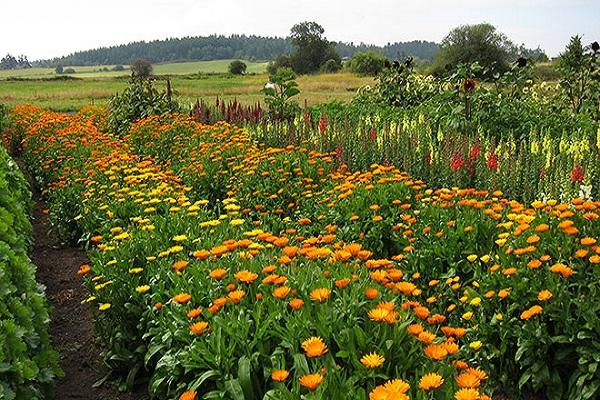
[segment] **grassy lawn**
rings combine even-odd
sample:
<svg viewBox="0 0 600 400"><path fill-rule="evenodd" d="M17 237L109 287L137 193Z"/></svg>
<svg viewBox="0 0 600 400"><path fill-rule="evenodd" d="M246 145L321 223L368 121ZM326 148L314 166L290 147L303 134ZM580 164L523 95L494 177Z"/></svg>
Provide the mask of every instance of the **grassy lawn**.
<svg viewBox="0 0 600 400"><path fill-rule="evenodd" d="M0 103L11 105L23 103L30 103L60 111L74 110L88 104L105 104L112 95L123 90L128 84L126 77L101 76L91 70L98 67L87 67L74 75L84 79L64 80L41 80L37 79L15 80L0 80ZM269 78L266 73L234 77L225 74L207 75L185 75L185 71L196 70L202 66L208 69L228 66L229 60L222 60L213 62L184 63L154 66L156 75L168 74L172 75L172 86L179 101L185 106L194 103L199 97L211 102L218 97L228 100L235 99L243 103L252 103L262 100L263 96L260 91ZM369 77L362 77L348 73L337 73L302 76L298 78L301 91L298 101L313 104L336 100L349 101L359 87L375 82ZM29 78L41 78L45 76L42 68L25 71L31 74ZM164 82L158 82L157 87L164 87ZM46 69L46 73L53 74L52 69ZM257 63L253 68L259 68Z"/></svg>

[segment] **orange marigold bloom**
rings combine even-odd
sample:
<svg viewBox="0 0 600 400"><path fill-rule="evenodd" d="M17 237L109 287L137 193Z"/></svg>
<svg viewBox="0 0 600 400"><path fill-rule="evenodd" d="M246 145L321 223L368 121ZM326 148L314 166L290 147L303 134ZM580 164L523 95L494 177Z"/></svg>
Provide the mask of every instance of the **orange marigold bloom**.
<svg viewBox="0 0 600 400"><path fill-rule="evenodd" d="M331 293L331 290L327 288L318 288L313 290L310 294L310 296L311 300L315 301L324 302L328 299Z"/></svg>
<svg viewBox="0 0 600 400"><path fill-rule="evenodd" d="M272 380L279 382L283 382L284 381L288 378L290 372L284 369L282 370L277 370L273 371L271 376Z"/></svg>
<svg viewBox="0 0 600 400"><path fill-rule="evenodd" d="M191 310L187 313L187 317L191 319L198 317L201 313L202 312L202 308L194 308L196 309Z"/></svg>
<svg viewBox="0 0 600 400"><path fill-rule="evenodd" d="M243 270L238 272L234 275L234 276L236 280L243 283L250 284L251 283L258 278L258 274L255 273L247 270Z"/></svg>
<svg viewBox="0 0 600 400"><path fill-rule="evenodd" d="M448 354L448 353L445 346L443 345L431 344L424 348L424 352L426 356L434 360L440 361L444 359Z"/></svg>
<svg viewBox="0 0 600 400"><path fill-rule="evenodd" d="M196 400L197 396L197 392L195 391L185 391L179 398L179 400Z"/></svg>
<svg viewBox="0 0 600 400"><path fill-rule="evenodd" d="M207 332L209 325L206 321L200 321L195 323L190 326L190 330L193 334L198 335L200 335L206 332Z"/></svg>
<svg viewBox="0 0 600 400"><path fill-rule="evenodd" d="M239 303L244 296L245 294L246 293L242 290L237 290L230 292L228 296L228 299L234 303Z"/></svg>
<svg viewBox="0 0 600 400"><path fill-rule="evenodd" d="M439 374L435 373L430 373L425 375L420 379L419 384L419 388L428 391L439 388L444 382L444 379Z"/></svg>
<svg viewBox="0 0 600 400"><path fill-rule="evenodd" d="M542 313L542 307L538 305L533 306L527 310L523 311L519 317L523 320L528 320L534 316L538 315Z"/></svg>
<svg viewBox="0 0 600 400"><path fill-rule="evenodd" d="M455 393L455 399L458 400L478 400L480 399L480 395L477 389L461 389Z"/></svg>
<svg viewBox="0 0 600 400"><path fill-rule="evenodd" d="M288 303L291 308L295 310L298 310L303 307L304 303L304 302L302 299L296 298L294 299L293 299Z"/></svg>
<svg viewBox="0 0 600 400"><path fill-rule="evenodd" d="M380 366L385 362L385 358L382 356L376 353L371 353L363 356L360 360L360 361L365 367L370 368L376 368Z"/></svg>
<svg viewBox="0 0 600 400"><path fill-rule="evenodd" d="M311 358L314 357L318 357L323 355L328 352L327 346L320 337L311 337L303 342L301 346L306 353L307 356Z"/></svg>
<svg viewBox="0 0 600 400"><path fill-rule="evenodd" d="M379 293L379 292L377 289L373 288L367 288L365 292L365 296L370 300L372 300L378 297Z"/></svg>
<svg viewBox="0 0 600 400"><path fill-rule="evenodd" d="M182 271L189 265L189 262L185 260L181 260L179 261L175 261L177 262L173 263L172 268L176 270L181 272Z"/></svg>
<svg viewBox="0 0 600 400"><path fill-rule="evenodd" d="M550 269L551 272L560 274L564 277L569 277L575 273L574 270L567 266L561 263L558 263L553 265Z"/></svg>
<svg viewBox="0 0 600 400"><path fill-rule="evenodd" d="M316 373L314 374L307 374L302 376L299 380L301 385L309 389L310 390L315 390L322 382L324 378L320 373Z"/></svg>
<svg viewBox="0 0 600 400"><path fill-rule="evenodd" d="M219 280L226 276L228 271L222 268L215 268L217 269L213 269L209 274L210 277L214 279Z"/></svg>
<svg viewBox="0 0 600 400"><path fill-rule="evenodd" d="M458 385L462 388L479 388L481 382L478 376L471 374L468 370L464 372L463 372L456 377L456 381Z"/></svg>
<svg viewBox="0 0 600 400"><path fill-rule="evenodd" d="M289 287L285 286L281 286L276 288L273 290L273 296L276 298L280 299L284 299L288 296L291 291L291 289Z"/></svg>
<svg viewBox="0 0 600 400"><path fill-rule="evenodd" d="M189 294L185 293L180 293L172 298L172 301L177 303L182 304L188 303L191 299L193 297Z"/></svg>
<svg viewBox="0 0 600 400"><path fill-rule="evenodd" d="M413 310L417 317L423 320L427 318L429 316L430 312L428 308L427 307L419 306L414 308L413 309Z"/></svg>
<svg viewBox="0 0 600 400"><path fill-rule="evenodd" d="M84 265L81 265L78 271L78 274L82 276L88 274L91 270L91 269L90 265L86 264L82 264Z"/></svg>
<svg viewBox="0 0 600 400"><path fill-rule="evenodd" d="M407 330L410 335L416 336L425 330L421 324L412 324L407 327Z"/></svg>
<svg viewBox="0 0 600 400"><path fill-rule="evenodd" d="M479 381L484 381L488 379L488 376L486 372L478 368L473 368L471 367L466 370L471 374L476 376L481 380Z"/></svg>
<svg viewBox="0 0 600 400"><path fill-rule="evenodd" d="M553 294L549 291L547 290L543 290L539 292L538 296L538 300L542 301L546 301L553 297Z"/></svg>
<svg viewBox="0 0 600 400"><path fill-rule="evenodd" d="M580 244L590 246L594 245L597 241L596 239L589 237L585 237L580 240Z"/></svg>
<svg viewBox="0 0 600 400"><path fill-rule="evenodd" d="M198 259L202 260L207 258L210 256L210 252L206 250L198 250L193 253L193 256Z"/></svg>
<svg viewBox="0 0 600 400"><path fill-rule="evenodd" d="M349 285L351 281L349 278L342 278L344 279L336 280L335 283L336 287L341 288L343 288Z"/></svg>

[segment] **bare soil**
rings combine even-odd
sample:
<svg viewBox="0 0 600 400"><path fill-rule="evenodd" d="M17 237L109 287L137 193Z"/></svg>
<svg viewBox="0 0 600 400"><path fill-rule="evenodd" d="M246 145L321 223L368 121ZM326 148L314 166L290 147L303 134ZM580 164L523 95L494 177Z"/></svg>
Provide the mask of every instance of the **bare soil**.
<svg viewBox="0 0 600 400"><path fill-rule="evenodd" d="M60 353L60 364L66 376L57 382L55 396L56 400L86 399L93 400L137 400L148 399L142 388L133 393L120 393L110 381L98 388L93 388L94 383L101 379L107 373L102 369L101 355L102 349L96 342L91 310L89 305L81 302L87 297L82 280L77 274L78 268L89 260L82 249L60 247L48 234L48 218L44 211L46 206L35 192L36 204L33 214L34 246L31 256L33 262L37 267L37 280L46 286L46 295L52 308L51 312L50 333L54 347Z"/></svg>

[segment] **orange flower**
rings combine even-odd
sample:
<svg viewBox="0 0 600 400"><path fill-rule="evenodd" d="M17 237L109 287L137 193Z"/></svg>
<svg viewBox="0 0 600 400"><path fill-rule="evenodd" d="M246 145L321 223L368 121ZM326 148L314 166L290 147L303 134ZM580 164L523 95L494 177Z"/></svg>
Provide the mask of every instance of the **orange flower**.
<svg viewBox="0 0 600 400"><path fill-rule="evenodd" d="M538 295L538 300L542 301L546 301L553 297L553 295L550 291L546 290L542 290L544 291L540 291Z"/></svg>
<svg viewBox="0 0 600 400"><path fill-rule="evenodd" d="M273 290L273 295L275 298L282 299L282 300L286 298L291 291L291 289L289 287L285 286L281 286L276 288Z"/></svg>
<svg viewBox="0 0 600 400"><path fill-rule="evenodd" d="M172 298L172 301L176 303L183 304L187 303L191 300L192 296L190 294L184 293L180 293Z"/></svg>
<svg viewBox="0 0 600 400"><path fill-rule="evenodd" d="M443 360L448 354L448 353L445 346L443 345L431 344L424 348L424 352L426 356L434 360L439 361Z"/></svg>
<svg viewBox="0 0 600 400"><path fill-rule="evenodd" d="M472 374L468 371L464 372L463 372L456 377L456 381L459 387L464 388L479 388L481 382L480 381L479 377L473 374Z"/></svg>
<svg viewBox="0 0 600 400"><path fill-rule="evenodd" d="M288 378L289 374L290 373L286 370L285 369L281 370L277 370L273 371L271 376L272 380L279 382L283 382L284 381Z"/></svg>
<svg viewBox="0 0 600 400"><path fill-rule="evenodd" d="M236 280L243 283L250 284L251 283L258 278L258 274L252 272L247 270L243 270L238 272L234 275L234 276Z"/></svg>
<svg viewBox="0 0 600 400"><path fill-rule="evenodd" d="M564 277L569 277L575 273L574 270L567 266L561 263L558 263L553 265L550 269L551 272L560 274Z"/></svg>
<svg viewBox="0 0 600 400"><path fill-rule="evenodd" d="M542 307L538 305L533 306L527 310L523 311L520 316L521 320L528 320L534 316L538 315L542 313Z"/></svg>
<svg viewBox="0 0 600 400"><path fill-rule="evenodd" d="M192 310L191 310L187 313L187 317L191 319L198 317L201 313L202 312L202 308L197 308Z"/></svg>
<svg viewBox="0 0 600 400"><path fill-rule="evenodd" d="M335 283L336 287L339 288L343 288L349 285L351 281L349 278L343 278L345 279L336 280Z"/></svg>
<svg viewBox="0 0 600 400"><path fill-rule="evenodd" d="M302 299L296 298L294 299L293 299L288 303L291 308L295 310L298 310L303 307L304 303L304 302Z"/></svg>
<svg viewBox="0 0 600 400"><path fill-rule="evenodd" d="M370 300L373 300L378 297L379 293L380 292L376 289L374 288L367 288L365 292L365 296Z"/></svg>
<svg viewBox="0 0 600 400"><path fill-rule="evenodd" d="M455 399L458 400L479 400L480 396L478 390L474 389L461 389L455 393Z"/></svg>
<svg viewBox="0 0 600 400"><path fill-rule="evenodd" d="M302 376L299 380L301 385L309 389L310 390L315 390L322 382L324 378L320 373L316 373L314 374L307 374Z"/></svg>
<svg viewBox="0 0 600 400"><path fill-rule="evenodd" d="M428 391L439 388L444 382L444 379L439 374L435 373L430 373L425 375L420 379L419 384L419 388Z"/></svg>
<svg viewBox="0 0 600 400"><path fill-rule="evenodd" d="M227 270L220 268L215 268L217 269L213 269L209 274L210 277L214 279L219 280L226 276L227 274Z"/></svg>
<svg viewBox="0 0 600 400"><path fill-rule="evenodd" d="M328 352L327 346L320 337L312 337L302 342L302 347L306 354L309 358L321 356Z"/></svg>
<svg viewBox="0 0 600 400"><path fill-rule="evenodd" d="M189 262L185 260L181 260L174 263L173 262L172 268L180 272L184 270L189 264Z"/></svg>
<svg viewBox="0 0 600 400"><path fill-rule="evenodd" d="M242 290L237 290L230 292L228 296L228 299L234 303L239 303L244 296L245 294L246 293Z"/></svg>
<svg viewBox="0 0 600 400"><path fill-rule="evenodd" d="M190 326L190 330L193 334L198 335L200 335L206 332L207 332L209 326L207 322L203 321L200 321L195 323Z"/></svg>
<svg viewBox="0 0 600 400"><path fill-rule="evenodd" d="M310 296L311 300L315 301L324 302L328 299L331 293L331 290L327 288L317 288L310 293Z"/></svg>
<svg viewBox="0 0 600 400"><path fill-rule="evenodd" d="M78 271L78 274L82 276L88 274L91 270L91 269L90 265L86 264L82 264L84 265L81 265Z"/></svg>
<svg viewBox="0 0 600 400"><path fill-rule="evenodd" d="M193 253L193 256L198 259L202 260L207 258L210 256L210 252L206 250L198 250Z"/></svg>
<svg viewBox="0 0 600 400"><path fill-rule="evenodd" d="M581 239L580 242L583 245L591 246L594 245L596 243L596 239L589 237L585 237Z"/></svg>
<svg viewBox="0 0 600 400"><path fill-rule="evenodd" d="M197 392L195 391L185 391L179 398L179 400L196 400L197 394Z"/></svg>

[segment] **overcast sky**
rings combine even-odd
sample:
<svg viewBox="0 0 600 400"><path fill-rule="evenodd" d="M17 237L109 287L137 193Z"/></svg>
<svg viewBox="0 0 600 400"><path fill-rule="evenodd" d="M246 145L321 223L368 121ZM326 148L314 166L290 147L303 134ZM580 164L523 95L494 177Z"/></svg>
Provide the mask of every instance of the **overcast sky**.
<svg viewBox="0 0 600 400"><path fill-rule="evenodd" d="M287 36L292 25L307 20L319 22L330 40L382 45L390 42L420 39L439 42L449 30L461 24L487 22L494 24L514 42L534 48L539 45L551 56L558 55L573 34L584 35L584 44L600 39L600 0L362 0L212 0L34 0L2 1L0 8L2 19L0 26L0 57L9 52L15 55L23 53L31 60L61 56L75 51L142 40L163 39L169 37L196 36L239 33L273 36Z"/></svg>

